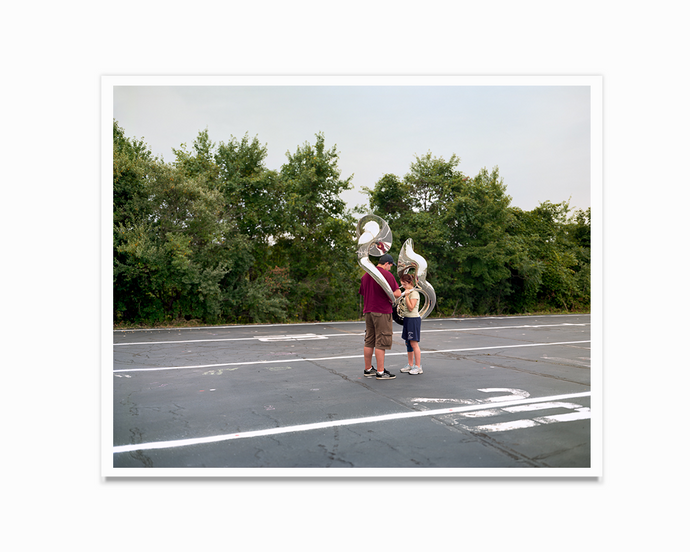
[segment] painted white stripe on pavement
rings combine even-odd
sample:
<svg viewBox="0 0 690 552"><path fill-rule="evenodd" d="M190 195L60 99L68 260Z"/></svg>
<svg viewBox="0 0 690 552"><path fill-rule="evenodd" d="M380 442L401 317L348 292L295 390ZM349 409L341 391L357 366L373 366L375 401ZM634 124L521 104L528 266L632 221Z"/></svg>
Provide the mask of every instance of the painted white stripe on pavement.
<svg viewBox="0 0 690 552"><path fill-rule="evenodd" d="M197 438L115 446L113 450L113 454L142 450L165 449L204 444L208 444L240 439L306 431L366 423L405 419L409 418L435 416L474 411L490 408L495 408L495 404L481 404L424 411L404 412L384 415L307 424L236 433L211 436ZM558 401L591 396L591 391L571 394L518 400L505 403L501 407L550 401Z"/></svg>
<svg viewBox="0 0 690 552"><path fill-rule="evenodd" d="M504 408L504 410L511 413L517 413L556 408L562 408L574 410L581 408L581 405L573 403L563 402L547 402L543 403Z"/></svg>
<svg viewBox="0 0 690 552"><path fill-rule="evenodd" d="M500 432L533 427L540 425L539 423L529 419L523 419L514 421L497 423L493 424L476 426L461 426L464 428L475 433L479 432L483 433Z"/></svg>
<svg viewBox="0 0 690 552"><path fill-rule="evenodd" d="M255 365L290 362L291 363L301 362L320 361L341 360L346 359L360 359L364 355L350 355L346 356L324 357L301 359L289 359L253 361L242 362L199 365L169 367L139 368L129 368L116 370L112 373L158 371L209 368L213 368L227 366L234 366ZM569 345L586 343L590 343L591 339L581 341L562 342L546 343L537 343L483 347L455 349L439 350L434 351L428 350L424 350L425 355L442 353L465 352L488 350L546 346ZM394 356L407 355L407 352L391 353L387 351L386 356Z"/></svg>
<svg viewBox="0 0 690 552"><path fill-rule="evenodd" d="M309 340L313 340L328 339L329 336L325 335L309 334L287 334L283 335L277 335L256 337L257 341L268 342L274 342Z"/></svg>
<svg viewBox="0 0 690 552"><path fill-rule="evenodd" d="M290 338L297 339L306 339L307 336L312 339L319 339L335 337L364 336L364 332L354 333L349 333L327 334L300 334L277 336L256 336L241 338L223 338L161 341L121 343L114 343L113 346L129 346L152 345L179 344L213 342L248 341L273 341L280 337L286 340ZM588 323L563 323L559 324L509 326L443 329L428 329L422 330L422 333L453 332L483 331L492 330L515 329L527 329L553 327L561 327L584 326L591 325Z"/></svg>
<svg viewBox="0 0 690 552"><path fill-rule="evenodd" d="M590 409L573 404L577 408L576 412L555 415L542 417L536 417L532 419L527 419L476 426L470 426L462 424L458 424L461 428L474 433L484 433L501 432L533 427L541 425L581 420L590 419L591 415ZM542 403L534 405L535 409L548 408L553 407L548 405L552 405L571 404L569 403L552 403ZM511 408L506 408L505 411L516 412L522 407L518 406ZM463 417L472 417L472 415L462 414Z"/></svg>
<svg viewBox="0 0 690 552"><path fill-rule="evenodd" d="M175 331L179 332L186 331L196 331L200 330L213 331L221 329L254 328L288 327L319 326L345 325L348 324L360 324L364 321L331 321L327 322L314 322L292 323L258 324L232 325L210 326L176 327L146 328L120 329L114 329L113 332L118 333L147 332L154 332ZM543 315L552 317L565 316L589 316L585 315L572 314L574 315ZM441 320L472 320L470 319L454 319L438 319ZM533 316L524 316L528 318ZM516 316L515 318L521 318Z"/></svg>
<svg viewBox="0 0 690 552"><path fill-rule="evenodd" d="M252 341L278 341L297 340L320 339L326 339L331 337L350 336L364 336L364 332L359 333L325 334L307 334L277 335L257 336L241 338L196 339L192 340L166 341L144 342L120 343L114 343L113 346L130 346L153 345L184 344L194 343L217 342Z"/></svg>
<svg viewBox="0 0 690 552"><path fill-rule="evenodd" d="M589 408L579 408L577 412L541 417L534 418L534 420L538 422L543 424L556 423L567 421L571 421L587 419L591 418L591 413Z"/></svg>
<svg viewBox="0 0 690 552"><path fill-rule="evenodd" d="M252 324L238 325L208 326L178 327L145 328L119 329L114 329L113 332L120 333L167 331L176 331L180 332L184 331L207 330L246 328L262 328L287 326L291 327L312 326L325 326L355 324L362 324L364 320L358 320L354 321L303 322L299 323ZM547 314L543 315L495 316L488 316L473 318L432 318L426 319L430 322L456 321L464 323L479 319L492 320L515 320L523 318L534 319L540 318L579 317L586 317L590 314Z"/></svg>

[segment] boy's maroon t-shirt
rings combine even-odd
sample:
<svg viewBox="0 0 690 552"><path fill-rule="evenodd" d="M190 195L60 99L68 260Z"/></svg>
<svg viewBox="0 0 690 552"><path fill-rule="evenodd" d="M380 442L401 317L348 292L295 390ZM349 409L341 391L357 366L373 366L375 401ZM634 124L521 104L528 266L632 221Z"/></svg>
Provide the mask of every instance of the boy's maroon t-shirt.
<svg viewBox="0 0 690 552"><path fill-rule="evenodd" d="M364 296L364 300L363 313L370 312L388 314L392 314L392 305L386 293L375 279L366 272L362 278L359 293ZM383 274L386 280L390 284L392 291L399 287L395 278L391 272L377 266L376 268Z"/></svg>

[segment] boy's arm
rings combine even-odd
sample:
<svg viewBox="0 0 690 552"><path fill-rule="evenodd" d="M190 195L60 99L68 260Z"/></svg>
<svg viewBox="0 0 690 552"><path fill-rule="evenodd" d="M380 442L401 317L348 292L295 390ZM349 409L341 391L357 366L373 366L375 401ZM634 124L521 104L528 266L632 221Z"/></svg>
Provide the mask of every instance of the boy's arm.
<svg viewBox="0 0 690 552"><path fill-rule="evenodd" d="M389 272L385 271L383 272L387 272L387 279L392 290L395 298L399 298L402 294L399 288L401 288L400 287L397 282L394 275Z"/></svg>

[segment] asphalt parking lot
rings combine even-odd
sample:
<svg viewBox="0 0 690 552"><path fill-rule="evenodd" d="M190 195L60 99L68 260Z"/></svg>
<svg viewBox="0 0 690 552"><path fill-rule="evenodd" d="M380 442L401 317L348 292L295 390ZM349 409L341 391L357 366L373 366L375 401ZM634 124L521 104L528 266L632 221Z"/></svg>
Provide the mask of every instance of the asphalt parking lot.
<svg viewBox="0 0 690 552"><path fill-rule="evenodd" d="M592 413L591 327L589 314L423 320L421 341L423 374L414 376L398 371L407 364L406 350L396 325L393 349L386 354L386 368L398 376L391 382L363 377L363 322L236 326L113 332L113 360L112 397L112 450L106 476L163 475L381 475L589 475L598 461L592 442Z"/></svg>

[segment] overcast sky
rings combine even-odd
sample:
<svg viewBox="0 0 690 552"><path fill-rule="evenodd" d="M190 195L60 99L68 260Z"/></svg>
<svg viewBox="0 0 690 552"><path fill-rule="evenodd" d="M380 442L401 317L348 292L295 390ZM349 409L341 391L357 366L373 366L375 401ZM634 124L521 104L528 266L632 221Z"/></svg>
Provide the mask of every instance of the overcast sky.
<svg viewBox="0 0 690 552"><path fill-rule="evenodd" d="M422 83L385 85L349 84L341 85L280 83L253 85L208 85L208 81L182 80L179 86L127 79L126 85L113 85L113 115L128 136L143 139L156 155L173 162L173 150L185 142L190 149L199 132L206 129L215 144L248 135L268 147L267 168L278 170L286 161L286 152L294 153L304 142L315 143L315 133L323 132L327 149L336 146L342 178L353 176L354 189L342 195L350 207L366 203L366 196L360 193L362 187L372 187L387 172L403 177L417 157L429 152L447 160L455 153L461 160L459 168L466 176L475 176L481 168L498 167L514 206L530 210L546 200L556 203L569 200L572 210L590 208L591 99L589 83L525 85L525 81L500 85L443 85Z"/></svg>

